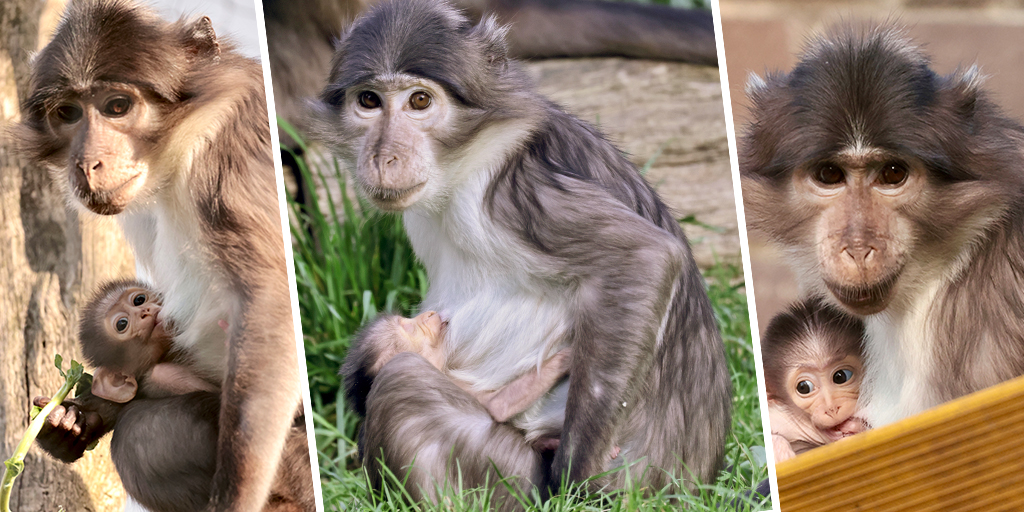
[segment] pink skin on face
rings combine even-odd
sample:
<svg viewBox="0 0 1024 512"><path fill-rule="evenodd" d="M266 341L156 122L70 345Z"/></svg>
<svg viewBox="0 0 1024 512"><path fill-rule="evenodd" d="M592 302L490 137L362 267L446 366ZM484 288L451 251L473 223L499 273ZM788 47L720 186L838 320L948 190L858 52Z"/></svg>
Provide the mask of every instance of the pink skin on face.
<svg viewBox="0 0 1024 512"><path fill-rule="evenodd" d="M103 323L104 328L111 339L128 342L147 343L153 347L155 359L159 359L170 347L171 338L159 314L161 310L161 304L156 293L147 289L136 287L132 287L123 291L108 310Z"/></svg>

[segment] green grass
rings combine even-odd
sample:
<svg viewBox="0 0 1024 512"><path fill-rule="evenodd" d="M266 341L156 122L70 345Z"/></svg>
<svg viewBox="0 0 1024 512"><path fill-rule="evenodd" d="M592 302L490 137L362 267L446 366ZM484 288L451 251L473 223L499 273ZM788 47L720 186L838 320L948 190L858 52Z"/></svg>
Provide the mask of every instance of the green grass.
<svg viewBox="0 0 1024 512"><path fill-rule="evenodd" d="M360 419L345 407L338 370L344 358L351 334L365 321L384 309L410 315L428 286L425 273L415 258L398 216L376 214L366 205L351 199L344 189L345 179L339 168L309 170L301 158L296 159L308 182L324 183L330 177L343 187L338 202L323 196L317 198L322 209L305 212L293 202L293 238L300 313L302 320L319 464L326 510L487 510L487 492L447 493L442 505L409 504L391 489L375 495L368 490L362 470L354 464L355 439ZM571 490L544 503L541 510L564 511L587 510L658 510L678 508L677 501L689 504L689 510L720 510L767 478L767 473L746 299L741 270L732 264L719 264L706 271L707 289L723 332L734 392L733 427L726 448L728 470L722 472L717 481L692 495L676 496L660 493L644 496L637 489L589 496L581 489ZM770 508L770 503L741 503L738 510L762 510ZM698 222L690 217L682 222Z"/></svg>

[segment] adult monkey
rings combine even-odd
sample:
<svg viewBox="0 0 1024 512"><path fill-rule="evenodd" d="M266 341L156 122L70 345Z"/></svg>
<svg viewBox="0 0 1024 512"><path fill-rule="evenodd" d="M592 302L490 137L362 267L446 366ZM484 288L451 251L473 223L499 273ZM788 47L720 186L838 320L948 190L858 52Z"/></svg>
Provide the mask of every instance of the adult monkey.
<svg viewBox="0 0 1024 512"><path fill-rule="evenodd" d="M69 200L87 214L115 215L135 253L138 270L164 296L163 312L176 327L174 347L194 361L195 370L223 383L212 509L256 511L264 502L299 400L297 366L268 119L260 65L218 41L208 18L170 23L126 0L85 0L70 4L52 41L36 56L29 95L22 107L23 121L18 133L23 150L32 159L46 166ZM53 454L66 461L78 459L87 444L110 429L110 419L82 404L67 403L51 416L52 425L40 441ZM229 324L226 343L220 320Z"/></svg>
<svg viewBox="0 0 1024 512"><path fill-rule="evenodd" d="M981 77L974 67L941 77L929 69L929 59L895 26L860 27L840 26L811 43L793 72L752 79L748 87L754 120L742 140L740 159L744 196L751 226L764 232L789 253L805 293L824 295L827 300L864 319L866 331L864 351L867 376L859 395L869 424L878 427L952 399L1024 373L1024 204L1024 128L1002 115L981 89Z"/></svg>
<svg viewBox="0 0 1024 512"><path fill-rule="evenodd" d="M629 161L593 129L538 95L516 62L508 60L503 28L490 17L476 26L446 3L417 0L382 3L354 24L341 42L317 113L319 137L354 170L357 185L380 209L401 212L416 254L423 262L432 281L422 308L436 310L447 320L447 373L479 390L497 389L564 348L571 347L570 383L512 420L528 434L545 412L564 410L566 421L547 484L554 484L563 475L576 482L607 469L613 446L621 446L615 465L644 460L630 469L631 480L658 490L669 482L665 472L703 482L711 481L721 466L725 434L729 427L730 387L721 340L703 284L678 223ZM375 406L398 396L424 395L423 390L453 385L425 361L396 370L385 364L375 382L368 401L369 419L386 425L365 431L366 457L382 454L394 472L415 460L418 467L444 467L448 452L430 451L432 435L395 422L450 421L458 407L416 407L390 419L373 418ZM618 471L596 483L625 486L627 471ZM460 454L466 457L487 457L479 452ZM414 478L407 485L432 484Z"/></svg>

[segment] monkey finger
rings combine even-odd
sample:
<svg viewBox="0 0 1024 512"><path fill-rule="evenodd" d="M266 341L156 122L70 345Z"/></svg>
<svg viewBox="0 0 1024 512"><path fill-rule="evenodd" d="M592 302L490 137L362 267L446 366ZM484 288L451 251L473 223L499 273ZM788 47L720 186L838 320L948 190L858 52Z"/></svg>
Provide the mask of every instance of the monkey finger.
<svg viewBox="0 0 1024 512"><path fill-rule="evenodd" d="M95 436L96 431L102 427L102 420L100 415L95 412L90 411L81 413L82 423L81 433L78 438L86 442L91 442Z"/></svg>
<svg viewBox="0 0 1024 512"><path fill-rule="evenodd" d="M69 432L74 432L79 415L79 409L73 405L66 408L66 413L60 423L59 428L60 428ZM77 432L72 435L77 436Z"/></svg>
<svg viewBox="0 0 1024 512"><path fill-rule="evenodd" d="M57 429L61 428L64 419L67 412L63 406L58 405L48 414L47 419L47 423L53 428Z"/></svg>
<svg viewBox="0 0 1024 512"><path fill-rule="evenodd" d="M32 399L32 404L37 407L44 407L50 402L50 398L45 396L37 396Z"/></svg>

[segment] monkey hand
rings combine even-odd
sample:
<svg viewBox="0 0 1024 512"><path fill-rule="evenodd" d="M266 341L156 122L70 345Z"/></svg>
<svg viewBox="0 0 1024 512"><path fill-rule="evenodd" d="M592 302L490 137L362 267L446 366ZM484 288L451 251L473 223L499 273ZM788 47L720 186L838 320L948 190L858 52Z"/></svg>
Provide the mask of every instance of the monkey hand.
<svg viewBox="0 0 1024 512"><path fill-rule="evenodd" d="M80 404L75 400L67 400L52 410L37 437L40 446L52 456L66 463L70 463L82 457L87 448L112 428L106 425L100 411L83 408L85 404ZM33 405L42 407L49 403L50 397L38 396L32 400Z"/></svg>

